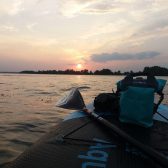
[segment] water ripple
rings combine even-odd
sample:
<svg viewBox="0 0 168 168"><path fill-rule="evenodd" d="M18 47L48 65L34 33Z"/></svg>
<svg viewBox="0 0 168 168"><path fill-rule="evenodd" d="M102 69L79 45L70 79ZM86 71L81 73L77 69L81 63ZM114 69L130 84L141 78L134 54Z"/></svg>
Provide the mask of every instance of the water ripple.
<svg viewBox="0 0 168 168"><path fill-rule="evenodd" d="M11 139L10 142L16 144L23 145L28 147L32 145L34 143L30 142L17 139Z"/></svg>
<svg viewBox="0 0 168 168"><path fill-rule="evenodd" d="M91 88L91 87L86 86L82 86L77 88L80 90L87 90Z"/></svg>
<svg viewBox="0 0 168 168"><path fill-rule="evenodd" d="M91 88L92 87L85 86L82 86L78 87L73 87L61 89L61 91L65 92L68 91L69 91L74 88L78 88L80 90L87 90Z"/></svg>

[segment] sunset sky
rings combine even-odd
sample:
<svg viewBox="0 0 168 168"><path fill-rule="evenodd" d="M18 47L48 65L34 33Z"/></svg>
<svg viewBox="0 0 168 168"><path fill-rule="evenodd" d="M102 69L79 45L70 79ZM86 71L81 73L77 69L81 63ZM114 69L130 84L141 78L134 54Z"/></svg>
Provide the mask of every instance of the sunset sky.
<svg viewBox="0 0 168 168"><path fill-rule="evenodd" d="M168 67L168 0L0 0L0 71L42 70L53 69L58 69L77 68L77 64L81 64L82 68L86 68L92 70L106 68L113 70L119 70L123 71L130 70L142 70L144 66L151 66L155 65Z"/></svg>

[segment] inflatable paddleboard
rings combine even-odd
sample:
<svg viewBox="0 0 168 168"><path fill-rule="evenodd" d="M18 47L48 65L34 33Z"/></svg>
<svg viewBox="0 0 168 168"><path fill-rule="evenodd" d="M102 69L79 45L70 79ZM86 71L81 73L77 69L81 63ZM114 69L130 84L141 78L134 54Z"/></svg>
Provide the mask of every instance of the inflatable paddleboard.
<svg viewBox="0 0 168 168"><path fill-rule="evenodd" d="M85 114L84 112L80 111L75 111L64 119L64 121L58 125L52 128L52 130L35 143L32 147L24 152L16 159L5 167L10 168L131 168L145 168L154 167L159 168L160 166L153 160L147 156L139 150L127 143L117 135L113 132ZM145 144L155 149L167 157L168 155L168 123L164 118L157 114L154 115L154 123L153 127L149 128L144 128L139 126L128 124L124 124L120 123L117 119L113 118L110 113L103 117L105 117L109 121L116 124L120 128L136 139ZM164 105L160 105L158 110L160 114L161 114L168 118L168 106ZM93 105L91 104L87 107L91 110L93 110Z"/></svg>

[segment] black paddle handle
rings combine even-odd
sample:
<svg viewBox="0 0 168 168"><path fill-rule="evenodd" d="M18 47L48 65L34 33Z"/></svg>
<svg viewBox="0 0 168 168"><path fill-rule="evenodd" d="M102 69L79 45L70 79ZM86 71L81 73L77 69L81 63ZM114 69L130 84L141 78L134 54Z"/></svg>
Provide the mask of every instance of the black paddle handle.
<svg viewBox="0 0 168 168"><path fill-rule="evenodd" d="M146 154L153 159L159 164L163 167L168 168L168 159L163 155L154 149L144 144L132 137L124 131L120 129L120 128L113 124L108 121L100 116L93 112L91 112L87 110L84 111L86 112L91 116L107 127L111 129L113 131L118 135L131 144L135 146L145 153Z"/></svg>

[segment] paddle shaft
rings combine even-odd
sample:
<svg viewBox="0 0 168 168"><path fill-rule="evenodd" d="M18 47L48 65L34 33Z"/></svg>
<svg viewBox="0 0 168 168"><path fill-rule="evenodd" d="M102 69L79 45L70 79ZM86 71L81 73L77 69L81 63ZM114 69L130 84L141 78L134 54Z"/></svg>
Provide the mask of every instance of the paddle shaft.
<svg viewBox="0 0 168 168"><path fill-rule="evenodd" d="M166 157L154 149L142 143L131 136L124 131L122 130L118 127L105 119L93 112L89 111L86 109L84 109L84 113L85 112L107 127L111 129L113 131L118 135L131 144L138 148L150 157L156 161L162 166L166 168L168 168L168 159L166 159Z"/></svg>

